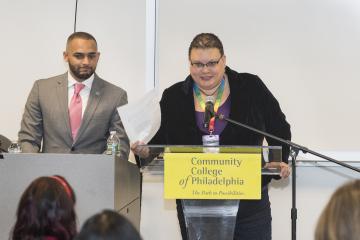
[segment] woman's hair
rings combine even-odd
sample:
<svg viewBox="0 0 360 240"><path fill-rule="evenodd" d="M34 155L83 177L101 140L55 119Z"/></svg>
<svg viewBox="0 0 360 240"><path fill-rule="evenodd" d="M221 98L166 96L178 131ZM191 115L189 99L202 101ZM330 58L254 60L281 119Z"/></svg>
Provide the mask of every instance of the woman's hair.
<svg viewBox="0 0 360 240"><path fill-rule="evenodd" d="M218 49L222 57L223 54L224 56L224 51L223 46L221 41L215 34L211 33L201 33L197 35L196 35L192 41L189 47L188 52L188 56L190 60L190 57L192 49L205 49L214 48Z"/></svg>
<svg viewBox="0 0 360 240"><path fill-rule="evenodd" d="M318 221L315 233L315 240L358 240L360 236L360 179L348 183L337 189L333 195L323 211Z"/></svg>
<svg viewBox="0 0 360 240"><path fill-rule="evenodd" d="M15 240L30 240L41 239L45 236L51 236L59 240L72 240L76 234L76 216L74 206L76 200L74 192L72 188L69 184L63 177L56 175L57 176L45 177L40 177L34 180L27 188L22 195L18 207L16 215L17 218L11 234L10 239Z"/></svg>
<svg viewBox="0 0 360 240"><path fill-rule="evenodd" d="M88 219L84 224L79 234L76 238L76 240L141 240L141 236L135 228L126 218L114 211L110 210L105 210L93 216Z"/></svg>

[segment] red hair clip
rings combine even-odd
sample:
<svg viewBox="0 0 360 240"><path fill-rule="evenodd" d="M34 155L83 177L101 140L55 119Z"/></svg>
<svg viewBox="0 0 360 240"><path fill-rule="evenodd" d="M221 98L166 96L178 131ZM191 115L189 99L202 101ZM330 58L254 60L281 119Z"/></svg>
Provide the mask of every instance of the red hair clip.
<svg viewBox="0 0 360 240"><path fill-rule="evenodd" d="M61 178L57 176L50 176L50 178L54 179L61 184L64 188L66 192L70 198L70 199L74 199L72 197L72 192L68 184Z"/></svg>

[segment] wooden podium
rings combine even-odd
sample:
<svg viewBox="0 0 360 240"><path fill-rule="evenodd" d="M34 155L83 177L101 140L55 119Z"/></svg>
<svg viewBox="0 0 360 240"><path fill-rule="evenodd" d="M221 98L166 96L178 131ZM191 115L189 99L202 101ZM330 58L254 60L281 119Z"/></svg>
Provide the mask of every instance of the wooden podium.
<svg viewBox="0 0 360 240"><path fill-rule="evenodd" d="M65 177L74 189L77 198L76 209L79 229L87 218L96 213L104 209L113 209L125 215L136 227L139 231L140 221L140 174L137 166L127 161L111 155L85 154L11 154L1 153L0 158L0 239L8 239L9 234L16 218L16 209L22 193L30 183L36 178L42 176L60 175Z"/></svg>

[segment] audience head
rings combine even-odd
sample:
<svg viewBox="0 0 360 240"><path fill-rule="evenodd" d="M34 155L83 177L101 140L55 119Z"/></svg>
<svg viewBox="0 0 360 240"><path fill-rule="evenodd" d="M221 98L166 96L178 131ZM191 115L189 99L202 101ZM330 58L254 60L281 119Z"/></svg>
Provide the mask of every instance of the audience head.
<svg viewBox="0 0 360 240"><path fill-rule="evenodd" d="M353 181L348 183L337 189L326 206L321 215L318 221L315 234L315 240L355 240L359 239L360 233L360 179Z"/></svg>
<svg viewBox="0 0 360 240"><path fill-rule="evenodd" d="M76 240L141 240L140 235L133 225L123 216L114 211L110 210L105 210L88 219L84 224Z"/></svg>
<svg viewBox="0 0 360 240"><path fill-rule="evenodd" d="M44 239L69 240L73 239L76 234L76 216L74 206L76 200L74 192L72 188L66 180L66 179L57 175L56 176L44 177L40 177L34 180L26 189L22 195L19 203L16 215L17 219L12 231L11 239L15 240L27 240Z"/></svg>

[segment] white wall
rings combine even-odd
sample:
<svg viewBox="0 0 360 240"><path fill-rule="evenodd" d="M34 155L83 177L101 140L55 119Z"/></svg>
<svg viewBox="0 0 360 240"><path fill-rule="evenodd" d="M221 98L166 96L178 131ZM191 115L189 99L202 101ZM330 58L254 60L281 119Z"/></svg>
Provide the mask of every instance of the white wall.
<svg viewBox="0 0 360 240"><path fill-rule="evenodd" d="M199 32L214 32L222 39L227 57L228 65L241 72L251 72L259 75L278 99L292 127L293 141L317 150L359 150L360 146L358 142L360 113L357 109L360 103L358 63L360 35L360 3L355 0L307 0L299 1L277 0L228 0L222 3L214 0L203 0L167 1L159 0L159 28L158 32L159 58L159 80L161 89L184 79L188 72L187 49L193 37ZM0 20L2 55L0 62L2 75L0 101L0 133L12 139L16 139L25 102L34 80L64 72L66 67L62 59L62 52L65 46L66 37L73 31L75 0L68 0L51 2L38 0L28 1L16 0L12 1L0 0ZM128 90L129 101L135 100L145 92L145 1L114 0L103 2L95 0L79 1L77 30L90 31L98 39L101 56L97 72L104 78Z"/></svg>
<svg viewBox="0 0 360 240"><path fill-rule="evenodd" d="M66 39L73 32L74 24L75 0L49 1L34 0L30 1L12 0L13 1L0 0L0 27L1 31L0 46L2 46L0 65L2 75L0 87L1 91L0 98L0 134L12 139L17 139L17 134L26 100L34 81L40 78L45 78L63 73L67 70L67 65L63 62L62 53L65 48ZM101 1L95 0L80 1L78 4L77 31L87 31L93 34L98 42L98 47L101 54L97 70L98 74L105 79L127 90L129 101L134 101L144 93L145 87L145 0L138 1L124 0L120 1L114 0Z"/></svg>
<svg viewBox="0 0 360 240"><path fill-rule="evenodd" d="M249 72L259 75L278 100L292 127L293 141L316 150L359 150L360 120L360 95L357 91L360 87L359 57L360 53L360 2L356 0L239 0L216 1L212 0L189 0L179 1L159 0L159 67L160 85L162 89L185 78L189 72L187 57L188 46L195 35L202 32L212 32L218 35L223 42L228 65L239 72Z"/></svg>
<svg viewBox="0 0 360 240"><path fill-rule="evenodd" d="M20 121L26 99L34 80L64 72L65 66L61 58L65 40L67 35L72 32L73 13L74 1L67 0L63 1L43 1L39 0L29 1L19 1L21 0L10 1L0 0L0 18L1 34L0 43L1 49L0 67L1 71L0 98L0 130L1 134L13 139L17 139L17 132L20 126Z"/></svg>

